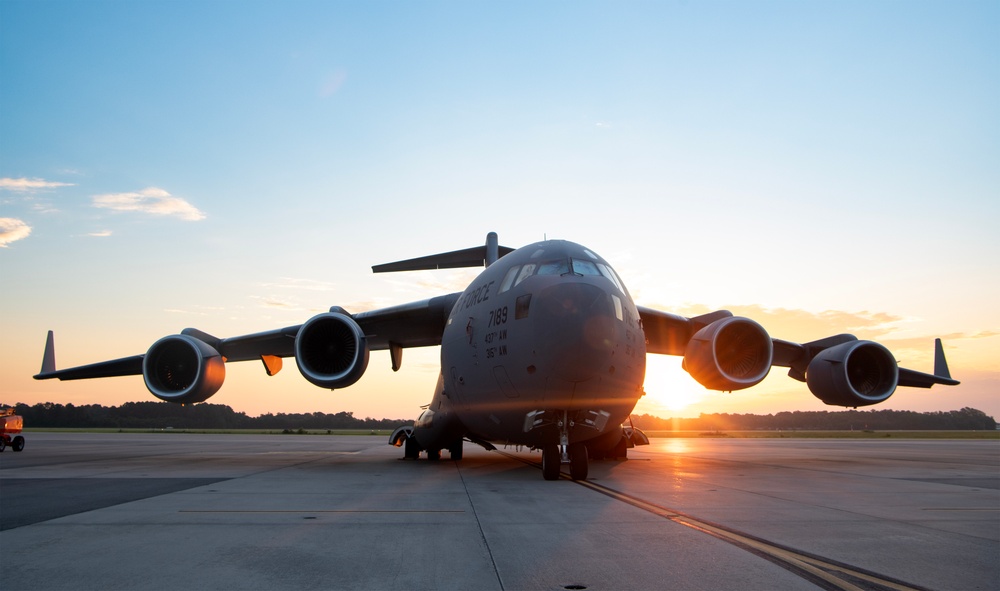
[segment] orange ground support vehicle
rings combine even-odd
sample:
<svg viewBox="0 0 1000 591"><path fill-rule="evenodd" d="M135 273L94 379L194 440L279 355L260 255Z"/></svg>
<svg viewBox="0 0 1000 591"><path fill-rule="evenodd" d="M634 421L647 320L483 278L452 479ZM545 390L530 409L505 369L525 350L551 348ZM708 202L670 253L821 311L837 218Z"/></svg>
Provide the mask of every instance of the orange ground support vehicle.
<svg viewBox="0 0 1000 591"><path fill-rule="evenodd" d="M22 417L14 414L14 409L11 408L0 411L0 453L9 445L13 451L18 452L23 450L25 441L23 436L20 435L23 425L23 421Z"/></svg>

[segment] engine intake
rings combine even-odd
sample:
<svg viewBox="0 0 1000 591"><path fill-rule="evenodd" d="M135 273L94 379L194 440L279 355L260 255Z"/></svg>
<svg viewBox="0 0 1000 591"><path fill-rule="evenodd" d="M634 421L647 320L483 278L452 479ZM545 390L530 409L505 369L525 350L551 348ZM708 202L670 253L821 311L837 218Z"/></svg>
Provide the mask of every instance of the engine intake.
<svg viewBox="0 0 1000 591"><path fill-rule="evenodd" d="M731 317L715 321L697 332L687 344L682 367L705 387L713 390L730 391L751 387L764 379L769 372L773 357L773 344L769 335L758 323L744 317Z"/></svg>
<svg viewBox="0 0 1000 591"><path fill-rule="evenodd" d="M848 407L868 406L882 402L892 395L898 383L899 372L897 363L889 351L881 344L869 341L852 341L823 350L813 358L807 369L806 376L807 385L812 393L826 404Z"/></svg>
<svg viewBox="0 0 1000 591"><path fill-rule="evenodd" d="M369 358L369 350L364 332L350 316L336 311L315 316L300 327L295 340L295 357L300 372L310 382L320 387L332 389L347 387L357 382L366 370Z"/></svg>
<svg viewBox="0 0 1000 591"><path fill-rule="evenodd" d="M171 335L160 339L151 346L143 358L142 370L146 386L153 395L162 400L175 403L195 403L205 401L220 389L225 379L225 361L215 349L203 341L187 335Z"/></svg>

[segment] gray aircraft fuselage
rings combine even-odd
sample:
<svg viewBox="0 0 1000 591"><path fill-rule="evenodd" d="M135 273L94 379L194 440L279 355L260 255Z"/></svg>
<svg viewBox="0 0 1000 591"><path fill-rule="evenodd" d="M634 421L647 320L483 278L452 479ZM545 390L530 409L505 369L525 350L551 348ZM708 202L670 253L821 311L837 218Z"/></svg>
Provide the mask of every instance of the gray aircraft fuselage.
<svg viewBox="0 0 1000 591"><path fill-rule="evenodd" d="M426 447L449 437L467 435L476 439L537 447L559 443L558 420L566 420L570 442L583 442L613 430L617 434L643 392L646 353L645 338L637 309L624 285L605 260L582 246L568 241L547 241L520 248L486 268L459 297L448 317L441 344L441 376L431 403L415 423L414 437Z"/></svg>
<svg viewBox="0 0 1000 591"><path fill-rule="evenodd" d="M293 357L302 376L316 386L335 390L355 384L366 371L370 351L389 349L393 370L399 370L404 348L441 345L441 370L433 398L414 424L401 426L390 435L389 444L405 447L404 458L438 459L445 448L453 460L461 459L463 439L491 448L493 442L541 449L543 478L559 479L561 465L568 463L573 480L587 479L589 458L624 458L628 447L647 444L649 439L626 421L643 392L646 353L683 356L682 367L704 387L718 391L742 390L760 383L774 366L788 368L788 376L804 383L825 404L854 408L882 403L900 386L923 388L960 383L950 376L940 338L935 340L934 374L900 367L886 346L845 333L800 344L771 337L759 323L722 309L690 318L636 305L619 277L603 259L581 245L561 240L544 241L517 249L499 246L497 234L490 232L485 245L373 266L375 273L487 265L464 292L353 314L336 305L298 325L221 339L192 327L159 339L143 354L62 369L56 368L53 331L48 332L41 370L34 378L69 380L141 375L152 395L169 402L187 404L206 401L222 387L227 362L259 360L269 376L281 370L283 358Z"/></svg>

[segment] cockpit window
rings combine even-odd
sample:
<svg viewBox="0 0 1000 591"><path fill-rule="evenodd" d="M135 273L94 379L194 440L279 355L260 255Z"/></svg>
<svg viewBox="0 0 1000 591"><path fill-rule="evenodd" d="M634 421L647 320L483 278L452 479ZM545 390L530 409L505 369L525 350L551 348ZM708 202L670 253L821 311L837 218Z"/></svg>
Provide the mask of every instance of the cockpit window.
<svg viewBox="0 0 1000 591"><path fill-rule="evenodd" d="M520 272L515 282L515 285L519 284L525 279L533 274L536 268L537 264L527 264L522 267Z"/></svg>
<svg viewBox="0 0 1000 591"><path fill-rule="evenodd" d="M502 281L500 286L499 293L504 293L512 287L513 283L518 271L519 267L515 266L508 270Z"/></svg>
<svg viewBox="0 0 1000 591"><path fill-rule="evenodd" d="M600 276L601 274L595 262L577 259L572 259L573 272L578 275L589 276Z"/></svg>
<svg viewBox="0 0 1000 591"><path fill-rule="evenodd" d="M597 266L600 271L600 274L606 277L612 281L618 289L620 291L625 294L624 289L620 281L614 271L607 266L597 262Z"/></svg>
<svg viewBox="0 0 1000 591"><path fill-rule="evenodd" d="M537 273L539 275L562 275L569 272L569 265L565 259L558 260L544 262L539 265Z"/></svg>
<svg viewBox="0 0 1000 591"><path fill-rule="evenodd" d="M514 286L518 285L527 278L533 275L559 276L572 274L579 276L602 276L610 280L620 292L625 293L621 281L612 269L603 263L581 259L571 259L546 260L540 263L531 263L520 266L515 266L508 270L501 282L499 293L504 293Z"/></svg>

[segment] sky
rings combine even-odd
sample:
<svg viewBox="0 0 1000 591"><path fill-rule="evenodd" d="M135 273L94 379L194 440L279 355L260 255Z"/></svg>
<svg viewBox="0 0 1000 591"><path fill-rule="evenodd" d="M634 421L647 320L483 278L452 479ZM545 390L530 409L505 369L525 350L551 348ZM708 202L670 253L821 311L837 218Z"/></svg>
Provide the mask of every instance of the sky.
<svg viewBox="0 0 1000 591"><path fill-rule="evenodd" d="M957 388L899 389L881 408L927 412L975 407L1000 419L1000 4L994 1L474 2L0 1L0 403L116 404L154 399L138 376L73 382L36 381L47 331L54 330L59 368L142 353L156 340L190 326L223 337L295 325L335 305L357 312L463 290L476 269L372 275L370 265L483 244L489 230L512 248L555 237L584 244L614 265L638 304L690 316L722 308L756 319L775 337L803 342L843 332L884 343L904 367L931 372L934 337L942 337ZM359 417L414 418L430 399L438 371L439 347L406 350L401 371L392 373L388 352L373 352L367 373L355 386L331 392L309 385L287 359L284 371L268 378L258 362L228 364L226 385L210 400L244 412L350 412ZM707 392L680 368L680 358L649 355L645 390L635 412L670 416L838 409L824 405L778 367L755 388L732 393Z"/></svg>

